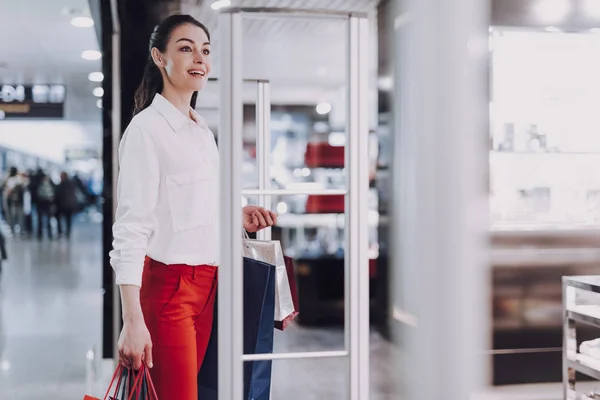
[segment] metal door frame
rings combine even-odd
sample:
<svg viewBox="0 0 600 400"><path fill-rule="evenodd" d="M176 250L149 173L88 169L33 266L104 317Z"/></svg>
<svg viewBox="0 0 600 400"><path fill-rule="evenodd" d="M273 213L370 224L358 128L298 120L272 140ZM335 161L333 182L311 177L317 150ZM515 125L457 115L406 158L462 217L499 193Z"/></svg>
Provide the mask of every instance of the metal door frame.
<svg viewBox="0 0 600 400"><path fill-rule="evenodd" d="M366 14L331 11L272 8L230 8L221 11L219 18L219 38L221 42L220 77L220 120L219 135L221 184L220 189L220 264L218 289L219 317L219 395L222 400L240 400L243 395L243 365L244 361L345 357L349 357L348 388L350 400L369 400L369 326L368 215L368 47L369 24ZM258 14L266 18L299 17L348 20L348 71L347 140L345 148L346 190L271 190L269 186L270 178L270 134L269 130L270 102L269 84L265 81L258 81L257 122L258 127L257 152L259 175L259 190L241 190L240 177L241 166L243 105L242 100L242 14ZM320 195L345 195L345 350L334 351L249 355L243 354L243 275L241 251L241 194L258 195L261 206L269 206L271 195L315 194ZM270 231L261 232L261 238L270 238Z"/></svg>

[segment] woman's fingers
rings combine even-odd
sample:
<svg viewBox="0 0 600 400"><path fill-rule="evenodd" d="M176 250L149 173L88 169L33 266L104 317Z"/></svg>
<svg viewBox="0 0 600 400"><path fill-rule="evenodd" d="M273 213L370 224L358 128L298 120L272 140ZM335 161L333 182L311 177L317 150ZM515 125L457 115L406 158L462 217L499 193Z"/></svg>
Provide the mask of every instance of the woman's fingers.
<svg viewBox="0 0 600 400"><path fill-rule="evenodd" d="M259 230L264 228L268 226L266 221L262 213L258 210L254 212L254 216L256 217L258 221L258 225L257 227Z"/></svg>
<svg viewBox="0 0 600 400"><path fill-rule="evenodd" d="M266 225L263 227L272 226L276 223L275 222L276 218L275 213L264 208L260 208L256 210L256 211L260 213L264 220Z"/></svg>

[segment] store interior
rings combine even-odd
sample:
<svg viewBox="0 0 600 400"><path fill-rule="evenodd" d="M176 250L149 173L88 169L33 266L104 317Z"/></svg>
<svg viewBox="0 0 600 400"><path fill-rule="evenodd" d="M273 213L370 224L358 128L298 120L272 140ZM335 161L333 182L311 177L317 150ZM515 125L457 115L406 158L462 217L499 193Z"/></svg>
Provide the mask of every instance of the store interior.
<svg viewBox="0 0 600 400"><path fill-rule="evenodd" d="M485 364L489 365L487 388L481 399L552 400L562 398L565 357L565 309L562 277L598 275L600 263L600 151L600 116L595 105L600 89L600 7L596 1L490 1L488 90L489 100L488 169L489 216L490 318L480 323L490 330ZM80 342L71 362L75 372L51 378L65 380L47 393L64 396L103 386L113 342L112 276L107 272L106 255L110 237L114 145L108 127L115 123L105 105L115 103L107 57L101 1L87 0L0 2L12 22L24 19L33 25L50 27L15 36L9 24L0 26L0 35L7 37L0 56L0 172L3 182L12 166L27 177L42 168L57 185L62 171L83 181L95 200L75 217L75 235L67 251L63 242L27 242L4 218L0 226L8 242L9 256L0 288L0 396L19 394L25 384L10 345L25 338L19 318L25 315L30 324L45 309L39 300L18 307L19 284L35 297L38 271L44 269L44 253L54 260L48 263L60 274L62 261L77 268L82 261L78 248L96 256L85 258L86 268L94 269L93 284L53 290L74 290L73 296L65 296L65 309L79 307L78 303L93 305L86 317L101 331ZM248 79L268 81L270 97L270 186L275 189L345 189L347 173L345 167L347 80L346 26L344 21L248 18L244 21L243 72ZM371 354L371 398L399 399L401 382L395 380L402 339L396 325L407 323L395 280L402 266L392 255L391 211L395 205L391 196L395 167L395 91L392 61L395 49L390 32L396 31L393 0L314 1L306 7L367 12L371 23L369 79L369 172L368 215ZM271 208L279 214L279 222L272 232L287 256L294 258L300 313L291 330L275 334L275 352L344 349L345 196L288 195L270 197ZM346 361L276 361L275 398L305 385L316 398L346 398ZM244 85L242 190L258 188L257 133L258 90L255 81ZM219 41L216 35L212 80L201 94L196 109L219 139ZM170 6L201 19L213 33L218 31L218 9L212 1L182 2ZM130 69L123 72L123 99L130 97L137 68L144 60L128 63L139 54L132 51L122 57ZM600 337L600 330L588 324L577 325L576 346ZM600 392L593 374L578 373L578 393ZM132 18L137 2L132 0L121 3L122 18ZM29 340L36 341L63 332L53 324L50 331ZM130 106L121 103L119 123L129 118ZM268 1L238 1L240 6L267 6ZM138 20L123 29L124 35L142 27ZM25 203L24 214L36 221L31 203ZM243 205L257 203L258 195L243 196ZM283 1L276 6L298 6L295 1ZM128 44L144 41L130 34ZM91 301L81 302L83 290ZM164 2L151 2L162 11Z"/></svg>

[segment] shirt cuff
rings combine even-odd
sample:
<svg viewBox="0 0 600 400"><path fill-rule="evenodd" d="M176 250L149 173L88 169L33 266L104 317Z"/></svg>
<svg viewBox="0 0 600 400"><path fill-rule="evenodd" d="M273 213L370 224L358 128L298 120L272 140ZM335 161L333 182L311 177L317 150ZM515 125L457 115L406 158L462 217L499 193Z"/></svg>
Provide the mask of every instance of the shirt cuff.
<svg viewBox="0 0 600 400"><path fill-rule="evenodd" d="M117 285L132 285L137 286L141 288L142 282L143 265L138 265L133 263L131 264L121 264L115 268L116 282Z"/></svg>

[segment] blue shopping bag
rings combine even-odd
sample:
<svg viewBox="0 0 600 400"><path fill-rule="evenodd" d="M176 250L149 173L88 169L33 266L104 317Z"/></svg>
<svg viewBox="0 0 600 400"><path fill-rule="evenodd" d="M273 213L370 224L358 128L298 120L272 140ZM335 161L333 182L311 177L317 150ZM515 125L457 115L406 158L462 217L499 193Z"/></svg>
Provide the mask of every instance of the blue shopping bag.
<svg viewBox="0 0 600 400"><path fill-rule="evenodd" d="M273 349L274 334L273 323L275 312L275 266L248 258L243 258L244 280L244 354L257 354L272 353ZM198 377L198 400L218 400L218 303L216 300L212 330L205 358ZM272 361L267 361L244 362L244 400L270 400Z"/></svg>

